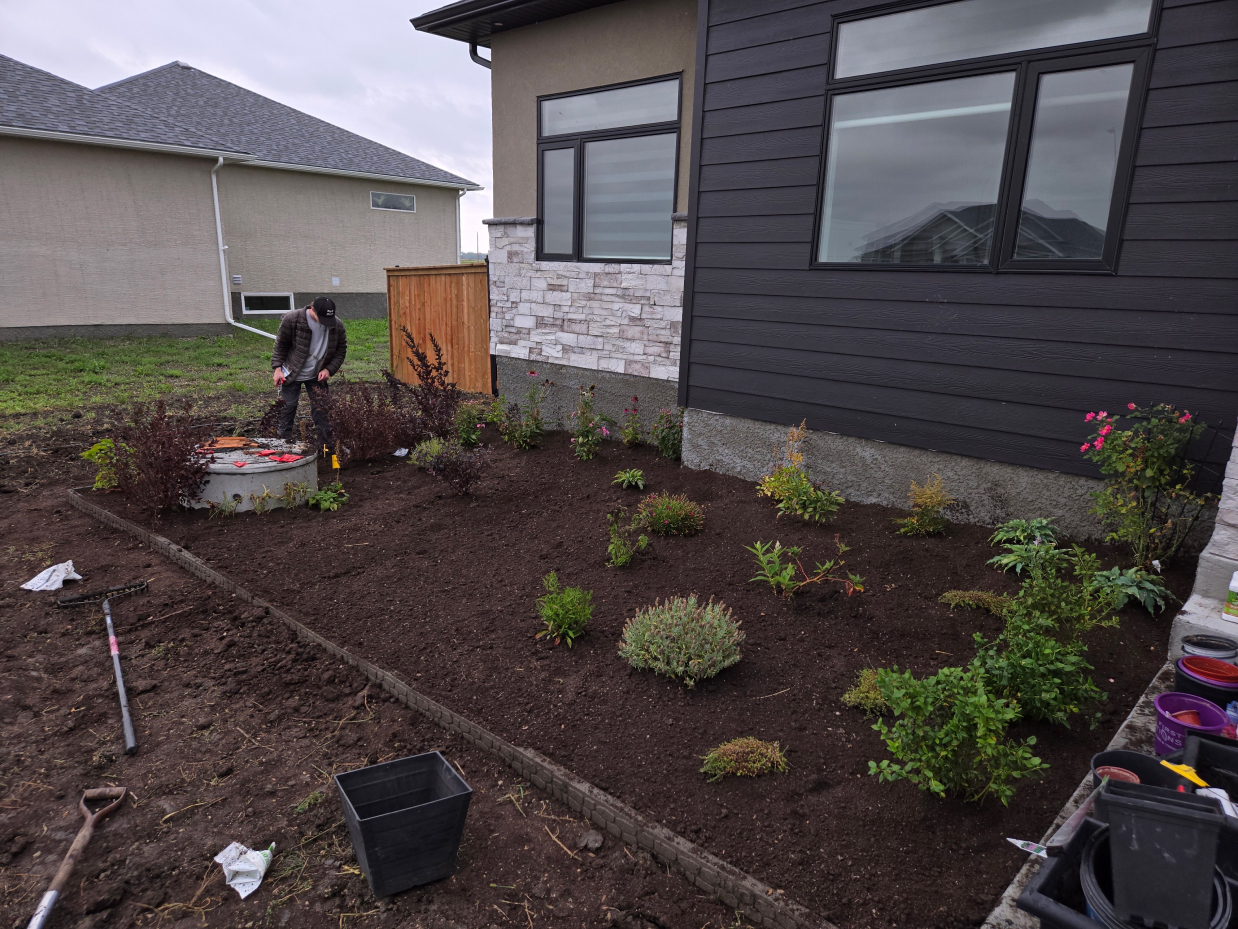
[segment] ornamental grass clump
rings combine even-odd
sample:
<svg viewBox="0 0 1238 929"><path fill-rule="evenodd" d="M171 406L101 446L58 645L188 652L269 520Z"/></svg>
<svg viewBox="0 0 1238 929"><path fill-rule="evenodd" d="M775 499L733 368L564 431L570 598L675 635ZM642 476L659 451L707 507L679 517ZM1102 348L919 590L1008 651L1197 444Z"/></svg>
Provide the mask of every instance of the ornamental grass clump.
<svg viewBox="0 0 1238 929"><path fill-rule="evenodd" d="M1084 420L1093 425L1093 436L1081 446L1081 453L1098 466L1106 482L1103 489L1093 493L1094 512L1110 531L1105 540L1129 545L1137 567L1149 569L1168 560L1178 551L1205 508L1215 501L1214 495L1196 493L1192 488L1196 468L1187 458L1189 444L1204 434L1207 425L1194 419L1191 413L1163 403L1143 409L1130 402L1121 418L1129 424L1127 429L1118 429L1120 418L1103 411L1087 413Z"/></svg>
<svg viewBox="0 0 1238 929"><path fill-rule="evenodd" d="M684 494L673 495L665 492L651 494L643 499L639 505L636 514L637 522L656 535L665 536L694 536L704 528L704 511L702 506L692 501Z"/></svg>
<svg viewBox="0 0 1238 929"><path fill-rule="evenodd" d="M899 527L898 533L906 536L921 537L943 534L951 523L942 515L945 508L956 502L947 491L940 475L933 474L922 486L912 480L909 495L910 516L894 520Z"/></svg>
<svg viewBox="0 0 1238 929"><path fill-rule="evenodd" d="M537 601L539 612L545 628L537 633L535 638L553 638L555 645L564 640L570 649L576 639L583 634L592 615L592 592L578 587L562 587L555 572L551 572L542 580L546 594Z"/></svg>
<svg viewBox="0 0 1238 929"><path fill-rule="evenodd" d="M640 610L625 624L619 649L620 656L636 669L648 669L676 680L691 688L700 680L711 678L739 661L745 634L724 603L711 600L702 606L693 594L687 598L675 597Z"/></svg>
<svg viewBox="0 0 1238 929"><path fill-rule="evenodd" d="M778 742L767 742L751 737L741 737L721 744L702 757L704 764L700 770L707 775L707 780L712 783L717 782L728 776L756 777L775 772L782 773L788 769L788 764Z"/></svg>
<svg viewBox="0 0 1238 929"><path fill-rule="evenodd" d="M757 495L772 498L777 504L778 516L792 515L817 524L832 520L845 500L842 495L829 490L814 482L803 464L804 457L801 446L808 433L805 421L789 430L784 447L779 450L774 468L757 484Z"/></svg>

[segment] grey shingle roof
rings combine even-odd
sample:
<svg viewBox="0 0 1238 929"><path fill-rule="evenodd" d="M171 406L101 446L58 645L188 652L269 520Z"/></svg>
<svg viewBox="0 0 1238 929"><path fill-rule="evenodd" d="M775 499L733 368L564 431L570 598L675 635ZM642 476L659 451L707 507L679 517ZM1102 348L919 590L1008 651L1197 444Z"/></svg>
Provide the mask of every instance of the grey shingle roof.
<svg viewBox="0 0 1238 929"><path fill-rule="evenodd" d="M119 98L99 94L87 88L0 54L0 125L28 130L56 132L237 153L236 142L223 142L206 132L179 125L166 118L128 105Z"/></svg>
<svg viewBox="0 0 1238 929"><path fill-rule="evenodd" d="M196 131L229 140L231 144L263 161L422 180L464 188L477 186L472 182L180 62L175 62L100 88L93 94L129 105Z"/></svg>

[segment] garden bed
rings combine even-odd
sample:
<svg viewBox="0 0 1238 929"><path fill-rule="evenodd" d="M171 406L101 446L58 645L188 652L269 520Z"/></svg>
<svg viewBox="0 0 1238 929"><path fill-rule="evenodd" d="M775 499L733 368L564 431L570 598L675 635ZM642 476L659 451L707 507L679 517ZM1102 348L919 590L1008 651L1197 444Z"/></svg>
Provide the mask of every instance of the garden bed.
<svg viewBox="0 0 1238 929"><path fill-rule="evenodd" d="M1172 611L1153 619L1137 607L1123 610L1121 628L1096 631L1089 639L1095 680L1110 694L1096 730L1018 724L1012 736L1037 735L1036 752L1052 766L1044 776L1022 781L1009 808L925 797L908 784L883 785L867 775L868 761L889 757L867 718L838 702L861 668L896 666L923 674L971 660L973 632L996 635L1001 621L985 613L945 608L936 598L947 589L1015 590L1017 580L984 564L994 553L984 527L954 526L944 538L912 539L894 534L894 509L846 503L832 525L821 529L785 519L744 480L684 469L645 450L607 443L598 461L574 462L565 434L555 434L532 453L496 448L494 464L470 497L452 497L442 482L397 460L343 472L350 501L339 513L282 512L207 521L204 514L170 514L154 528L329 638L518 745L533 748L841 926L977 925L1026 858L1004 839L1039 837L1164 660ZM726 601L748 634L740 663L692 690L629 667L615 654L624 621L657 598L693 593ZM650 490L683 492L706 507L706 529L694 538L657 540L629 569L606 568L606 513L622 503L633 510L642 495L609 485L616 470L643 467ZM789 601L754 583L750 545L757 540L803 545L806 564L832 557L836 532L849 547L847 569L864 576L866 591L849 598L833 585L810 589ZM572 650L534 639L542 576L554 569L564 583L593 590L594 620ZM745 734L782 743L791 770L760 779L705 784L699 757L719 743ZM1171 590L1185 600L1195 566L1183 558L1166 575ZM153 525L119 498L95 496L118 515ZM1119 561L1117 552L1100 551L1106 567Z"/></svg>

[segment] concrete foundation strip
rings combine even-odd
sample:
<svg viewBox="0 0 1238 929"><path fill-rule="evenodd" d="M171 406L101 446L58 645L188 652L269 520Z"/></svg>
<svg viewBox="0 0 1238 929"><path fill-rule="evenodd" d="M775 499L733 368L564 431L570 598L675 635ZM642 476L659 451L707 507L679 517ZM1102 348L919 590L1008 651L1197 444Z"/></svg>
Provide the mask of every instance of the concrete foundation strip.
<svg viewBox="0 0 1238 929"><path fill-rule="evenodd" d="M313 631L273 605L258 598L170 540L107 511L82 496L82 488L67 491L70 504L90 516L133 537L201 579L222 588L243 601L262 608L296 632L299 637L316 644L359 671L410 708L417 710L443 728L458 734L477 747L497 755L516 772L615 838L646 851L661 861L680 870L694 885L760 925L772 929L837 929L830 923L818 918L777 891L658 824L531 749L517 747L409 687L396 676L356 656Z"/></svg>

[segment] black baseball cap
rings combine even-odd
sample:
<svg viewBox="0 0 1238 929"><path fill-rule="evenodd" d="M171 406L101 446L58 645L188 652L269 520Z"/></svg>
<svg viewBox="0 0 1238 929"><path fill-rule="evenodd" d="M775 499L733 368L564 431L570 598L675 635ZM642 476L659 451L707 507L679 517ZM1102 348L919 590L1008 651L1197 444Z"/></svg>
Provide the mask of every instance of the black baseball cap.
<svg viewBox="0 0 1238 929"><path fill-rule="evenodd" d="M336 316L336 306L332 299L325 297L319 297L313 301L312 307L316 315L321 319L327 319L334 320Z"/></svg>

